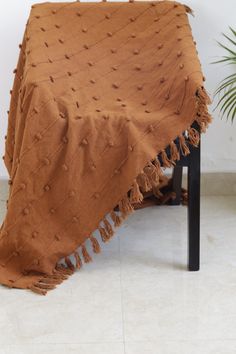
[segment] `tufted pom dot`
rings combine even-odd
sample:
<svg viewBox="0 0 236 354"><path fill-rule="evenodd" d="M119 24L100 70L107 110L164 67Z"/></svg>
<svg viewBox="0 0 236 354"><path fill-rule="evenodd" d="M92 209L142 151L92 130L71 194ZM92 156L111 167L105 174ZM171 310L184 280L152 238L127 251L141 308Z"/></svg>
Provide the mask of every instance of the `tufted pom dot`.
<svg viewBox="0 0 236 354"><path fill-rule="evenodd" d="M65 58L69 60L70 58L71 57L67 54L65 54Z"/></svg>
<svg viewBox="0 0 236 354"><path fill-rule="evenodd" d="M144 102L143 100L141 104L145 106L146 104L147 106L147 100L144 100Z"/></svg>
<svg viewBox="0 0 236 354"><path fill-rule="evenodd" d="M76 89L73 87L71 87L71 90L74 92L76 92Z"/></svg>
<svg viewBox="0 0 236 354"><path fill-rule="evenodd" d="M86 49L89 49L89 46L86 44L85 43L83 47Z"/></svg>
<svg viewBox="0 0 236 354"><path fill-rule="evenodd" d="M49 165L51 164L50 158L49 160L47 157L42 160L43 164L48 166Z"/></svg>
<svg viewBox="0 0 236 354"><path fill-rule="evenodd" d="M177 41L181 41L183 39L179 37L177 40Z"/></svg>
<svg viewBox="0 0 236 354"><path fill-rule="evenodd" d="M165 82L165 78L163 76L160 80L160 83L164 83Z"/></svg>
<svg viewBox="0 0 236 354"><path fill-rule="evenodd" d="M82 28L82 32L85 33L87 32L87 28L83 27L85 28Z"/></svg>
<svg viewBox="0 0 236 354"><path fill-rule="evenodd" d="M58 12L54 9L51 11L53 15L54 15Z"/></svg>
<svg viewBox="0 0 236 354"><path fill-rule="evenodd" d="M179 66L180 69L183 69L184 68L184 64L182 62Z"/></svg>
<svg viewBox="0 0 236 354"><path fill-rule="evenodd" d="M72 72L69 71L67 72L68 76L72 76Z"/></svg>
<svg viewBox="0 0 236 354"><path fill-rule="evenodd" d="M87 139L84 138L81 142L82 145L88 145L88 143Z"/></svg>
<svg viewBox="0 0 236 354"><path fill-rule="evenodd" d="M79 219L77 216L73 216L72 219L73 224L74 223L78 223Z"/></svg>
<svg viewBox="0 0 236 354"><path fill-rule="evenodd" d="M81 12L77 11L76 15L79 17L81 16Z"/></svg>
<svg viewBox="0 0 236 354"><path fill-rule="evenodd" d="M162 49L163 48L163 44L159 44L158 47L158 49Z"/></svg>
<svg viewBox="0 0 236 354"><path fill-rule="evenodd" d="M93 79L90 79L90 83L95 84L97 82Z"/></svg>
<svg viewBox="0 0 236 354"><path fill-rule="evenodd" d="M71 190L69 193L69 197L71 198L75 197L76 193L74 190Z"/></svg>
<svg viewBox="0 0 236 354"><path fill-rule="evenodd" d="M180 57L182 55L182 51L178 51L177 53L177 57Z"/></svg>
<svg viewBox="0 0 236 354"><path fill-rule="evenodd" d="M62 141L65 145L66 144L68 143L68 139L65 135L62 139Z"/></svg>
<svg viewBox="0 0 236 354"><path fill-rule="evenodd" d="M111 53L115 54L117 51L117 49L115 48L111 48L110 52L111 50Z"/></svg>
<svg viewBox="0 0 236 354"><path fill-rule="evenodd" d="M32 234L32 238L34 239L38 236L38 232L37 231L33 231Z"/></svg>
<svg viewBox="0 0 236 354"><path fill-rule="evenodd" d="M141 71L141 65L135 65L135 70L140 71Z"/></svg>
<svg viewBox="0 0 236 354"><path fill-rule="evenodd" d="M56 210L53 208L50 209L50 214L55 214Z"/></svg>
<svg viewBox="0 0 236 354"><path fill-rule="evenodd" d="M79 120L83 118L82 117L81 115L77 115L76 117L75 115L75 120Z"/></svg>
<svg viewBox="0 0 236 354"><path fill-rule="evenodd" d="M152 124L150 124L148 128L149 133L150 132L153 132L154 130L154 128Z"/></svg>
<svg viewBox="0 0 236 354"><path fill-rule="evenodd" d="M122 100L119 96L117 99L118 102L121 102Z"/></svg>
<svg viewBox="0 0 236 354"><path fill-rule="evenodd" d="M110 19L111 16L108 12L105 16L106 19Z"/></svg>
<svg viewBox="0 0 236 354"><path fill-rule="evenodd" d="M13 72L13 74L16 74L17 73L17 69L14 69Z"/></svg>
<svg viewBox="0 0 236 354"><path fill-rule="evenodd" d="M26 184L25 183L21 183L20 185L20 189L23 190L27 189L26 188Z"/></svg>
<svg viewBox="0 0 236 354"><path fill-rule="evenodd" d="M113 33L112 35L112 32L107 32L107 36L110 37L112 37Z"/></svg>
<svg viewBox="0 0 236 354"><path fill-rule="evenodd" d="M134 33L132 33L131 36L132 38L136 38L136 34Z"/></svg>
<svg viewBox="0 0 236 354"><path fill-rule="evenodd" d="M64 42L65 41L61 38L58 39L59 43L63 44Z"/></svg>
<svg viewBox="0 0 236 354"><path fill-rule="evenodd" d="M59 242L61 239L59 235L57 234L55 235L54 236L55 240Z"/></svg>
<svg viewBox="0 0 236 354"><path fill-rule="evenodd" d="M118 89L119 87L120 86L116 83L113 83L112 86L113 88Z"/></svg>
<svg viewBox="0 0 236 354"><path fill-rule="evenodd" d="M163 64L163 61L159 61L158 64L160 66L164 65Z"/></svg>
<svg viewBox="0 0 236 354"><path fill-rule="evenodd" d="M38 133L35 135L35 139L39 141L40 140L42 139L42 134L40 133Z"/></svg>
<svg viewBox="0 0 236 354"><path fill-rule="evenodd" d="M59 24L55 24L55 27L58 29L60 29L60 25Z"/></svg>
<svg viewBox="0 0 236 354"><path fill-rule="evenodd" d="M160 19L161 18L157 17L154 19L154 22L158 22Z"/></svg>
<svg viewBox="0 0 236 354"><path fill-rule="evenodd" d="M91 98L93 98L93 100L98 101L99 99L99 97L95 95Z"/></svg>
<svg viewBox="0 0 236 354"><path fill-rule="evenodd" d="M101 112L101 110L102 109L98 108L97 107L96 112Z"/></svg>
<svg viewBox="0 0 236 354"><path fill-rule="evenodd" d="M118 69L118 68L115 64L113 67L112 65L112 70L115 71L119 70Z"/></svg>
<svg viewBox="0 0 236 354"><path fill-rule="evenodd" d="M108 120L109 119L109 115L107 114L103 114L102 117L104 120Z"/></svg>
<svg viewBox="0 0 236 354"><path fill-rule="evenodd" d="M45 184L44 189L46 192L50 191L51 188L50 185L46 185Z"/></svg>
<svg viewBox="0 0 236 354"><path fill-rule="evenodd" d="M150 113L150 111L151 110L147 109L146 108L145 113Z"/></svg>
<svg viewBox="0 0 236 354"><path fill-rule="evenodd" d="M49 77L51 82L54 83L54 80L52 76Z"/></svg>
<svg viewBox="0 0 236 354"><path fill-rule="evenodd" d="M38 108L36 107L33 108L34 113L38 114L39 112Z"/></svg>
<svg viewBox="0 0 236 354"><path fill-rule="evenodd" d="M95 64L91 61L89 61L88 64L90 67L94 65Z"/></svg>
<svg viewBox="0 0 236 354"><path fill-rule="evenodd" d="M175 112L173 112L177 115L180 115L180 110L178 109L177 108Z"/></svg>
<svg viewBox="0 0 236 354"><path fill-rule="evenodd" d="M143 88L143 85L138 85L137 88L140 92Z"/></svg>
<svg viewBox="0 0 236 354"><path fill-rule="evenodd" d="M128 146L129 151L131 151L131 153L134 149L135 148L131 145Z"/></svg>
<svg viewBox="0 0 236 354"><path fill-rule="evenodd" d="M99 199L100 195L99 193L95 193L94 196L95 199Z"/></svg>
<svg viewBox="0 0 236 354"><path fill-rule="evenodd" d="M30 212L29 208L24 208L23 210L23 214L26 215L28 215Z"/></svg>
<svg viewBox="0 0 236 354"><path fill-rule="evenodd" d="M170 96L171 95L167 94L165 96L165 100L169 100Z"/></svg>
<svg viewBox="0 0 236 354"><path fill-rule="evenodd" d="M126 107L126 104L124 103L121 104L122 107Z"/></svg>
<svg viewBox="0 0 236 354"><path fill-rule="evenodd" d="M134 17L130 17L130 22L134 22L135 20L135 18Z"/></svg>
<svg viewBox="0 0 236 354"><path fill-rule="evenodd" d="M134 55L138 55L139 54L139 50L137 49L136 48L133 52Z"/></svg>
<svg viewBox="0 0 236 354"><path fill-rule="evenodd" d="M120 170L119 169L115 169L114 172L115 176L116 175L120 174Z"/></svg>
<svg viewBox="0 0 236 354"><path fill-rule="evenodd" d="M64 119L66 118L66 117L65 113L61 112L60 111L59 116Z"/></svg>
<svg viewBox="0 0 236 354"><path fill-rule="evenodd" d="M108 143L109 147L113 147L114 146L114 142L110 140Z"/></svg>
<svg viewBox="0 0 236 354"><path fill-rule="evenodd" d="M189 81L189 77L187 76L185 76L184 79L186 82Z"/></svg>

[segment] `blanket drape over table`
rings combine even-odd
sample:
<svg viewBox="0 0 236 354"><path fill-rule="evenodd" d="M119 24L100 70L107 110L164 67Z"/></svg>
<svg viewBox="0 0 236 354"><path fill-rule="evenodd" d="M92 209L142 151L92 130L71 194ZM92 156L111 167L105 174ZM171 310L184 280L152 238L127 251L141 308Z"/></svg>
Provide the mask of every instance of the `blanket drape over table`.
<svg viewBox="0 0 236 354"><path fill-rule="evenodd" d="M207 110L209 99L203 87L204 80L187 16L192 11L186 6L172 1L150 2L131 2L69 3L45 3L32 6L20 52L11 99L4 160L10 176L10 188L7 212L0 233L0 283L9 287L29 289L43 295L65 279L84 263L91 261L91 252L100 253L99 238L106 243L113 235L114 230L133 209L134 203L141 203L144 192L152 189L158 195L164 168L173 166L180 156L189 154L189 144L198 146L199 134L191 125L196 120L200 126L201 131L205 131L211 119Z"/></svg>

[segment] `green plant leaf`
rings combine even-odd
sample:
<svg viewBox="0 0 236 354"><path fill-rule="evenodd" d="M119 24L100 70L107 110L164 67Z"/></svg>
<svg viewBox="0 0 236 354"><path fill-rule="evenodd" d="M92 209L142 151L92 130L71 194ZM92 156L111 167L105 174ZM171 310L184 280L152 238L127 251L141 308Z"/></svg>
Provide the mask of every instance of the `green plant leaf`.
<svg viewBox="0 0 236 354"><path fill-rule="evenodd" d="M219 107L222 117L225 115L227 121L230 117L232 123L235 119L236 113L236 74L235 69L232 74L223 79L220 83L214 94L214 98L219 95L219 99L215 109ZM236 63L236 31L231 27L229 27L230 31L230 36L223 33L223 37L229 42L230 47L227 45L217 42L220 47L225 50L225 55L221 57L218 61L214 62L214 64L224 63L231 66L235 67Z"/></svg>

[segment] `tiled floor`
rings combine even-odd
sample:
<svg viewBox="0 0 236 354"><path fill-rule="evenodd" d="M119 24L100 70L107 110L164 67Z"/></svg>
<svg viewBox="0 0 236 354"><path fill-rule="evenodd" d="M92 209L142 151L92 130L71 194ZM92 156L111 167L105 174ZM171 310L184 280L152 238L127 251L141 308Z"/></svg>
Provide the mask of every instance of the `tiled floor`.
<svg viewBox="0 0 236 354"><path fill-rule="evenodd" d="M59 354L63 353L94 354L236 354L236 197L202 197L202 260L200 272L192 273L186 270L187 256L186 207L155 207L135 212L122 226L108 245L103 245L103 253L94 257L94 262L86 266L45 297L21 290L10 290L0 286L0 354ZM0 218L3 219L5 203L0 200Z"/></svg>

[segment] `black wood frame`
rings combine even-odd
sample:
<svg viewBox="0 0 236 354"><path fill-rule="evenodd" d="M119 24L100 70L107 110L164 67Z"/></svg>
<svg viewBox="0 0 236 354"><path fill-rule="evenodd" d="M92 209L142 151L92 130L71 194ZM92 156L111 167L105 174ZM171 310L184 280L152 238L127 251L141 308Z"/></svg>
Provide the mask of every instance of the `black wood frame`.
<svg viewBox="0 0 236 354"><path fill-rule="evenodd" d="M171 201L171 205L180 205L182 183L183 167L188 167L188 235L188 269L191 271L198 271L200 268L200 141L199 146L195 147L191 145L189 147L191 153L185 157L183 156L176 164L173 171L172 188L176 194L176 198ZM197 123L193 123L193 127L199 131L199 127Z"/></svg>

